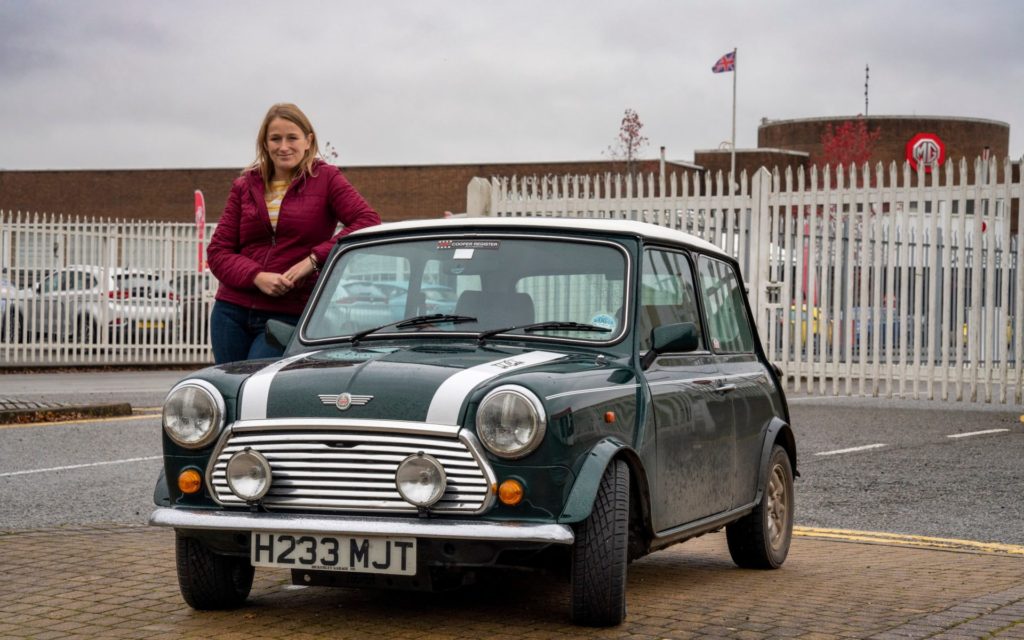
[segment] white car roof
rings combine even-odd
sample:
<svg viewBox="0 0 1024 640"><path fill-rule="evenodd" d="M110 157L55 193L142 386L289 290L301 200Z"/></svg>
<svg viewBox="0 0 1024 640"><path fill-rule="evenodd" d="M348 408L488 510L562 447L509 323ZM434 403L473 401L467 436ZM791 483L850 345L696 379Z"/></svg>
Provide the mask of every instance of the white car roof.
<svg viewBox="0 0 1024 640"><path fill-rule="evenodd" d="M696 236L657 225L635 221L586 218L531 217L523 218L498 217L458 217L385 223L356 230L351 236L369 235L397 231L439 231L450 228L463 229L467 227L486 228L490 227L515 228L534 230L544 230L573 231L583 228L593 231L639 236L645 239L680 244L723 256L728 256L720 248Z"/></svg>

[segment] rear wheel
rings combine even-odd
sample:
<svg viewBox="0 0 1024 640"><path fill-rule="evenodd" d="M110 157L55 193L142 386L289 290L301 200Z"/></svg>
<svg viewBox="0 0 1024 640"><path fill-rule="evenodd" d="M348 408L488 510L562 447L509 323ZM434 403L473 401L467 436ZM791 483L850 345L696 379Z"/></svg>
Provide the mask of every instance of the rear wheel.
<svg viewBox="0 0 1024 640"><path fill-rule="evenodd" d="M769 461L761 502L751 513L726 527L728 547L732 558L737 565L744 568L775 569L782 565L788 555L792 534L794 503L792 466L787 451L782 447L774 444Z"/></svg>
<svg viewBox="0 0 1024 640"><path fill-rule="evenodd" d="M198 540L186 537L176 532L176 561L179 586L183 598L190 607L199 610L215 610L236 608L244 603L250 592L255 570L250 564L248 558L216 554Z"/></svg>
<svg viewBox="0 0 1024 640"><path fill-rule="evenodd" d="M625 600L629 509L629 472L626 463L616 459L607 468L601 481L591 515L576 527L576 540L572 550L571 581L572 595L571 612L573 623L590 626L611 626L619 624L624 620L626 612Z"/></svg>

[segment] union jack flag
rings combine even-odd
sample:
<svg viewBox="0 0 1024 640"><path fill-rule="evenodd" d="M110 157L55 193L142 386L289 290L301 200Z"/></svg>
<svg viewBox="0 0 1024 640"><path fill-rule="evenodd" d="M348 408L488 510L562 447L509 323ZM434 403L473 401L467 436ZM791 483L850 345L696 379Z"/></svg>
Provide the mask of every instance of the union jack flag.
<svg viewBox="0 0 1024 640"><path fill-rule="evenodd" d="M713 73L720 73L734 71L736 62L735 59L735 50L722 56L715 64L712 68Z"/></svg>

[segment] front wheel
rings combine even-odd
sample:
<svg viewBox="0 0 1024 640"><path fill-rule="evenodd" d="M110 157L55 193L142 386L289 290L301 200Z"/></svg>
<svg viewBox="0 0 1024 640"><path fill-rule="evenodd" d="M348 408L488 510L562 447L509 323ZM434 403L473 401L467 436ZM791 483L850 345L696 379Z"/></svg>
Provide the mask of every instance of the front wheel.
<svg viewBox="0 0 1024 640"><path fill-rule="evenodd" d="M84 345L89 345L98 341L99 335L99 330L97 324L85 316L79 316L76 322L76 332L78 342Z"/></svg>
<svg viewBox="0 0 1024 640"><path fill-rule="evenodd" d="M12 343L24 343L26 334L23 316L12 309L0 326L0 337Z"/></svg>
<svg viewBox="0 0 1024 640"><path fill-rule="evenodd" d="M576 539L572 549L571 584L572 593L571 614L574 623L589 626L611 626L620 624L625 618L626 611L625 600L628 534L630 479L627 463L616 459L607 468L602 478L590 517L576 527Z"/></svg>
<svg viewBox="0 0 1024 640"><path fill-rule="evenodd" d="M186 537L176 531L176 562L179 587L184 600L191 607L198 610L216 610L236 608L244 603L250 592L255 571L246 558L216 554L198 540Z"/></svg>
<svg viewBox="0 0 1024 640"><path fill-rule="evenodd" d="M770 457L761 501L751 513L726 527L727 541L730 554L736 564L742 568L775 569L781 566L787 557L792 535L794 505L793 474L789 455L783 447L774 444Z"/></svg>

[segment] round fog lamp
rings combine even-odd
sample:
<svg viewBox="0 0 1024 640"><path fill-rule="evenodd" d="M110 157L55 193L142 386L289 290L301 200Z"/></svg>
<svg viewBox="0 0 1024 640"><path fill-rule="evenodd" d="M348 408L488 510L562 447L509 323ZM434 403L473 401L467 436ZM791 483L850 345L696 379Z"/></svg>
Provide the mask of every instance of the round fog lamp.
<svg viewBox="0 0 1024 640"><path fill-rule="evenodd" d="M271 470L268 460L261 454L249 447L232 455L227 464L226 471L226 477L230 490L238 497L248 502L256 501L262 498L270 488L271 482Z"/></svg>
<svg viewBox="0 0 1024 640"><path fill-rule="evenodd" d="M445 492L446 486L446 475L440 462L431 455L420 452L404 459L398 466L396 473L396 485L399 492L406 501L418 507L427 507L437 502Z"/></svg>

